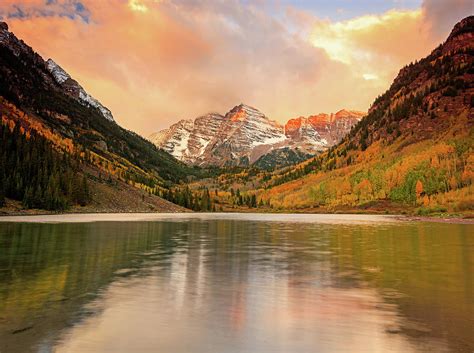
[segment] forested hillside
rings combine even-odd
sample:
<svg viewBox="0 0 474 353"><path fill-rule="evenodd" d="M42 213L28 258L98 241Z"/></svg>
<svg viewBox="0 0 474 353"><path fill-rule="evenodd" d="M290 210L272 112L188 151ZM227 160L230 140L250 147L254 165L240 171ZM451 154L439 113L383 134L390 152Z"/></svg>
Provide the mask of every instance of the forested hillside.
<svg viewBox="0 0 474 353"><path fill-rule="evenodd" d="M271 178L266 185L266 190L259 192L260 197L278 208L337 208L343 206L353 206L370 207L381 203L387 207L394 203L418 208L419 214L440 211L472 211L474 207L474 47L474 17L468 17L456 25L446 42L434 50L429 56L402 69L389 90L376 99L368 114L341 143L302 167L298 167Z"/></svg>
<svg viewBox="0 0 474 353"><path fill-rule="evenodd" d="M156 190L166 190L175 183L195 177L200 173L199 169L188 167L135 133L125 130L112 120L106 119L98 109L77 99L67 86L62 86L56 82L45 61L28 46L8 30L8 26L3 21L0 25L0 112L2 124L7 125L13 132L13 139L19 138L28 149L44 148L55 150L59 157L52 157L47 153L43 172L48 176L30 180L32 171L17 163L16 169L8 168L3 169L5 183L3 187L8 197L22 200L25 207L34 207L61 210L71 203L84 204L82 200L76 200L64 184L64 179L72 176L56 178L55 174L72 171L81 173L85 169L91 169L86 173L79 174L91 179L100 175L100 179L112 180L108 187L121 191L120 183L124 183L151 195ZM1 155L8 157L4 162L12 163L13 153L21 160L26 152L21 149L15 150L15 145L2 143ZM49 188L54 195L55 202L41 201L35 196L47 192ZM55 162L55 158L70 160L80 159L82 163L76 163L61 165ZM99 205L101 193L96 191L93 195ZM57 193L53 184L60 185ZM6 134L9 129L2 128ZM51 183L45 179L54 179ZM44 143L35 141L48 140Z"/></svg>

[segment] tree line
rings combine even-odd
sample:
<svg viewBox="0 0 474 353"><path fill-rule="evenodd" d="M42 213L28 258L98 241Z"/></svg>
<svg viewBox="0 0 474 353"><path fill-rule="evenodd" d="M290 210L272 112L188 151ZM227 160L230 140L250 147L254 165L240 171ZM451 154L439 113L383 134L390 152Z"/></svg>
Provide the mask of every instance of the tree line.
<svg viewBox="0 0 474 353"><path fill-rule="evenodd" d="M208 188L204 188L194 192L187 186L183 188L167 189L162 190L158 189L154 190L153 194L178 205L191 210L205 212L216 212L216 205L214 200L212 200L211 195Z"/></svg>

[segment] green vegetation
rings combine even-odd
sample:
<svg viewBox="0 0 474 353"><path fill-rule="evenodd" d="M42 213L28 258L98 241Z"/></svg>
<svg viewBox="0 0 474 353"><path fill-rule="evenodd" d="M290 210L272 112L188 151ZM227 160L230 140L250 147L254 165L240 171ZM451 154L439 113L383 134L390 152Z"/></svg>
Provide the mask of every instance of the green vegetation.
<svg viewBox="0 0 474 353"><path fill-rule="evenodd" d="M474 206L473 196L474 188L474 130L472 126L472 114L473 100L471 92L474 69L474 50L466 41L466 47L438 47L429 56L402 69L390 88L381 96L376 99L367 116L361 120L339 144L311 160L296 167L276 172L265 181L264 189L256 194L265 201L270 202L277 209L309 209L322 206L329 210L341 207L361 207L370 204L418 209L420 213L464 212L470 212Z"/></svg>
<svg viewBox="0 0 474 353"><path fill-rule="evenodd" d="M6 126L0 123L0 206L4 205L5 197L21 201L25 208L39 208L49 210L64 210L74 204L85 205L90 202L90 193L86 176L78 177L80 161L76 158L71 158L68 154L56 152L46 139L31 131L28 136L21 132L18 126L12 131Z"/></svg>
<svg viewBox="0 0 474 353"><path fill-rule="evenodd" d="M216 211L215 204L211 198L210 191L206 188L202 188L200 190L193 192L187 185L186 187L160 191L158 189L154 191L154 194L183 207L196 211L207 212Z"/></svg>

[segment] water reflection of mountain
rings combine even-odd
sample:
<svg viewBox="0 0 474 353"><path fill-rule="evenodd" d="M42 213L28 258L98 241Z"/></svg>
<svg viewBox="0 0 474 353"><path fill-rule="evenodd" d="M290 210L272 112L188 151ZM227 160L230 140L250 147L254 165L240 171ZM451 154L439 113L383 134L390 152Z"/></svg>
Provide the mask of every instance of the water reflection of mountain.
<svg viewBox="0 0 474 353"><path fill-rule="evenodd" d="M49 351L58 339L84 337L91 333L100 336L101 329L112 332L122 330L108 309L120 307L129 322L123 330L132 330L134 314L139 326L144 317L160 329L152 334L172 346L182 335L186 329L188 342L219 343L229 351L244 351L262 344L264 337L282 336L299 326L302 333L293 344L335 349L342 335L356 344L364 344L364 332L378 332L382 344L390 341L393 347L404 349L442 347L447 341L452 350L463 350L474 345L471 336L473 311L472 254L474 239L468 237L468 226L419 224L387 225L323 225L230 221L218 221L57 224L0 224L0 347L8 352ZM206 337L213 329L230 335ZM265 344L288 344L294 338Z"/></svg>

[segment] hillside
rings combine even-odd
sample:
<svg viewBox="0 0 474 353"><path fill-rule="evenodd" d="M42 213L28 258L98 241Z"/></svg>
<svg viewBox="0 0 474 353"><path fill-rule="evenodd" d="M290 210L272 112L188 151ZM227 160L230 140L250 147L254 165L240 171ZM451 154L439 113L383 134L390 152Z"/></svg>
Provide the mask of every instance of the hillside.
<svg viewBox="0 0 474 353"><path fill-rule="evenodd" d="M119 194L132 187L131 192L123 199L138 198L161 189L165 190L175 183L200 172L188 167L138 135L121 127L114 121L111 112L90 95L60 67L51 60L45 61L27 45L8 30L7 24L2 22L0 26L0 111L2 119L1 124L19 132L28 138L33 134L47 140L53 150L60 155L78 161L79 167L74 168L80 177L85 176L93 187L91 204L98 205L96 210L101 210L102 198L114 192ZM23 200L26 193L26 185L11 197L18 200ZM154 195L155 200L153 209L160 210L160 199ZM9 155L11 145L3 145L2 154ZM2 165L7 179L14 171ZM78 202L68 202L68 207L74 206ZM167 209L180 209L174 206ZM121 208L119 201L116 208ZM22 206L28 206L24 201ZM122 208L127 209L125 204Z"/></svg>
<svg viewBox="0 0 474 353"><path fill-rule="evenodd" d="M278 208L324 209L335 210L349 207L383 209L403 205L409 208L416 208L420 214L439 211L468 212L474 211L474 83L474 17L470 16L457 24L446 41L425 58L402 69L389 89L375 100L368 113L338 145L305 165L272 177L258 193L260 198Z"/></svg>
<svg viewBox="0 0 474 353"><path fill-rule="evenodd" d="M216 113L211 113L195 119L182 120L166 129L153 134L148 139L180 160L191 165L229 167L247 167L251 165L262 166L266 169L270 169L300 162L331 147L340 141L365 114L355 111L342 110L334 114L320 114L306 118L302 117L291 119L284 125L272 120L255 108L240 103L224 115Z"/></svg>

